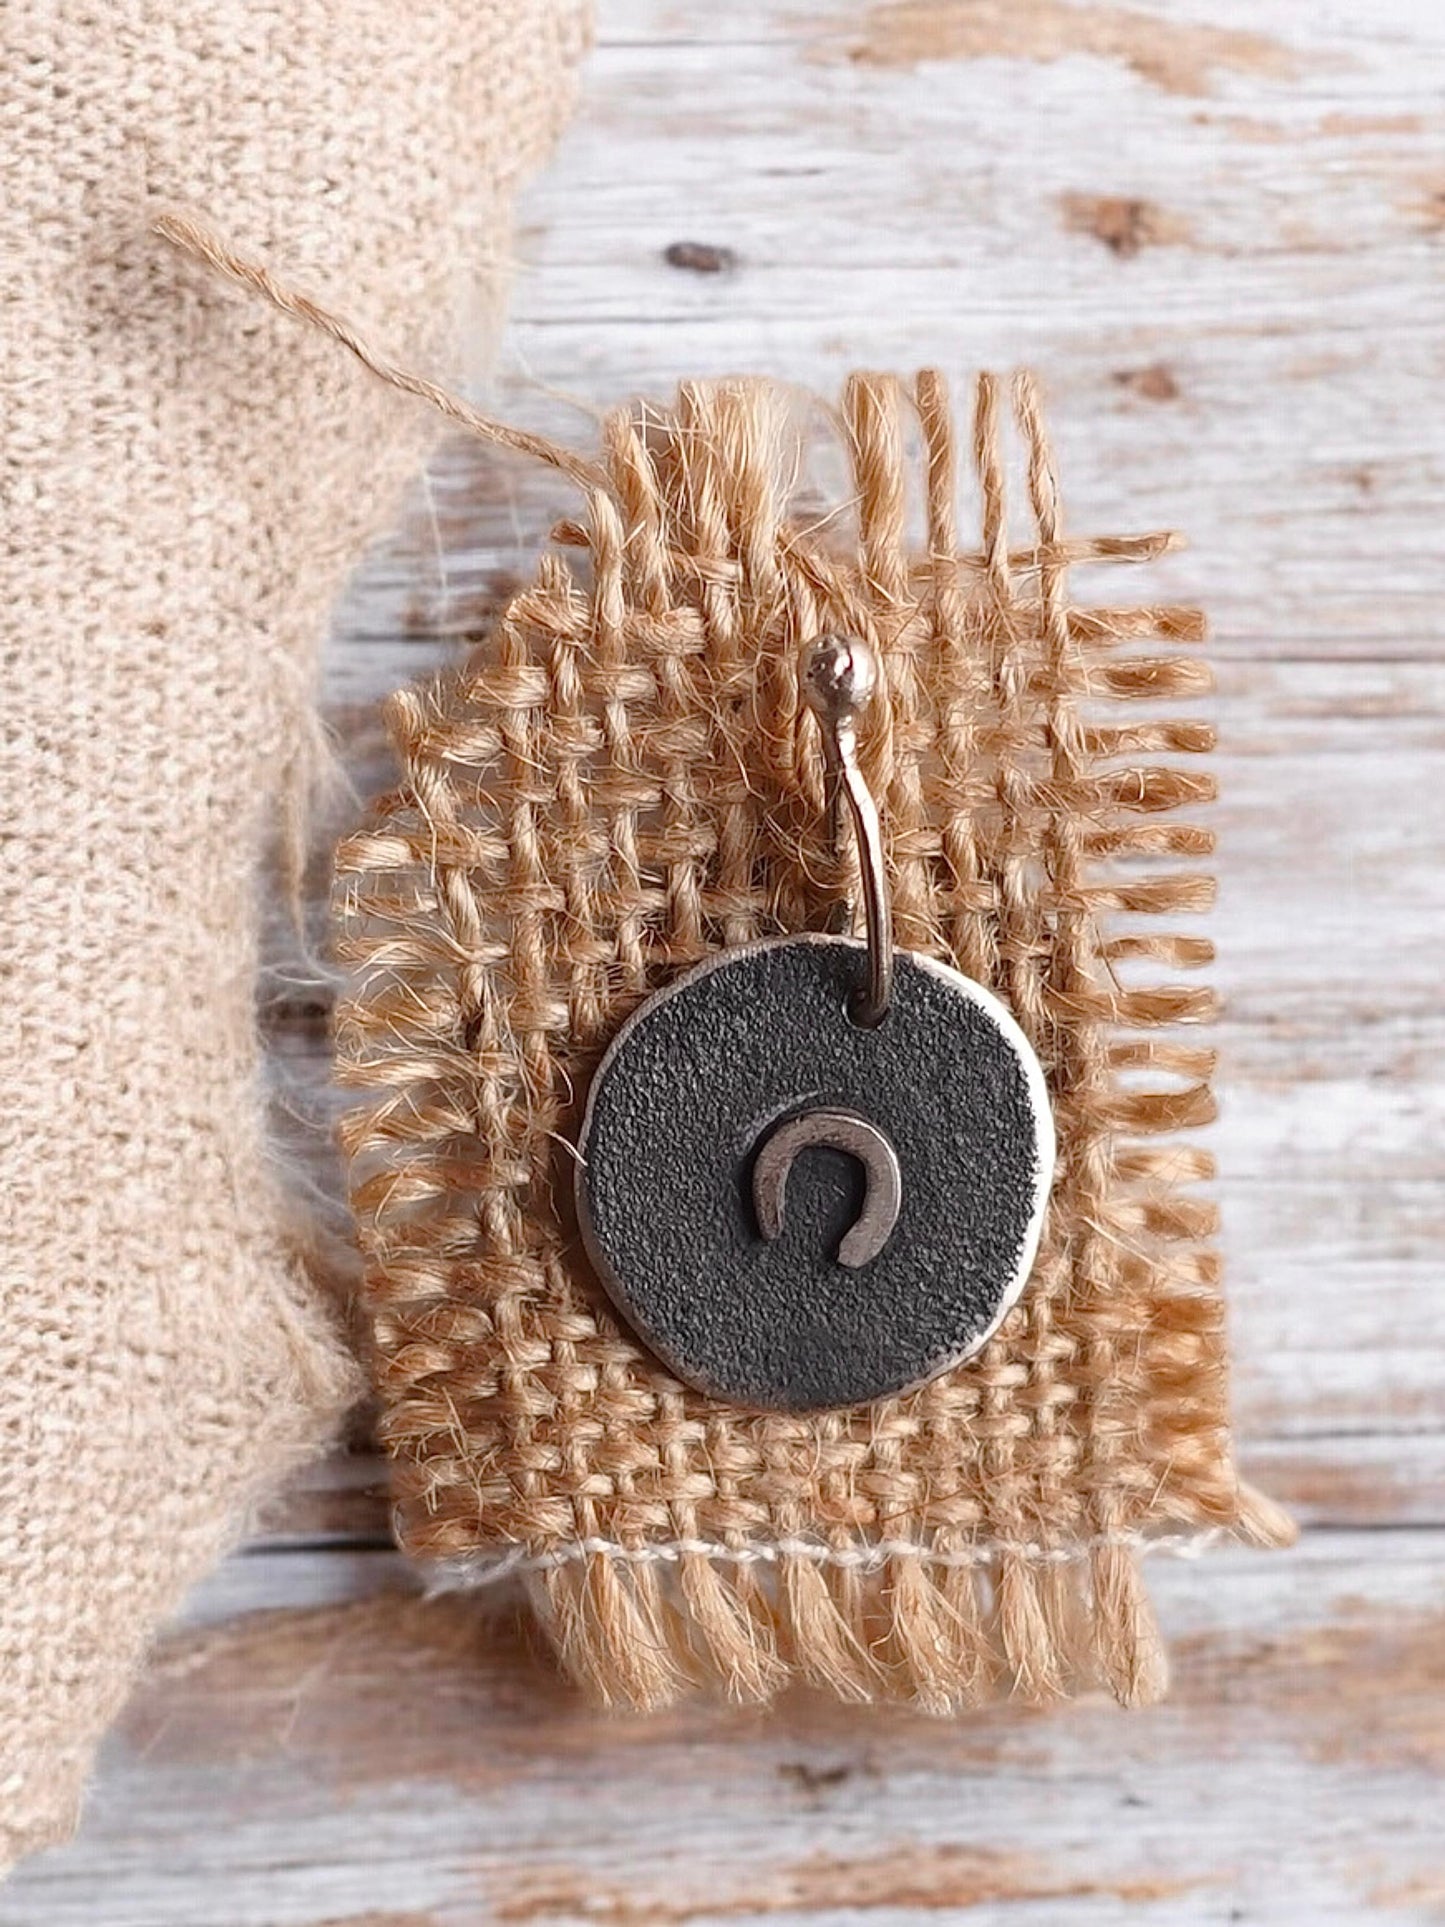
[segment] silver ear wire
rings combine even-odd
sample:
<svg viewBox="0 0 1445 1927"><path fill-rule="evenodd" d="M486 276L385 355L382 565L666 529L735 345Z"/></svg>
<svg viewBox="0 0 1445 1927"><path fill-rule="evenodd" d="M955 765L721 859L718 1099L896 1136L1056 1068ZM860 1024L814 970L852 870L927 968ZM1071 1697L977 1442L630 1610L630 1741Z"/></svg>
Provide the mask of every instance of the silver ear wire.
<svg viewBox="0 0 1445 1927"><path fill-rule="evenodd" d="M846 800L858 845L867 937L868 973L866 984L854 1001L851 1013L858 1024L872 1028L882 1021L891 1003L893 978L893 946L890 903L877 807L863 777L857 759L857 720L878 688L879 666L873 650L861 639L829 633L810 644L805 651L802 670L803 689L822 731L831 799L840 791Z"/></svg>

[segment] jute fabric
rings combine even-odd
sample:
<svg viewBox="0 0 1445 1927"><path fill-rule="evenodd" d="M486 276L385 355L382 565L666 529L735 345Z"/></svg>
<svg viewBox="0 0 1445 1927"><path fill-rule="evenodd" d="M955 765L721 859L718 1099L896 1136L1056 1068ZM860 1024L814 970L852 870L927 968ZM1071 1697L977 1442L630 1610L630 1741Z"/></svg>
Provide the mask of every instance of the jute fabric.
<svg viewBox="0 0 1445 1927"><path fill-rule="evenodd" d="M1001 1689L1042 1698L1102 1679L1125 1702L1156 1697L1165 1667L1137 1564L1143 1545L1234 1531L1268 1542L1288 1523L1239 1484L1230 1455L1222 1313L1207 1154L1178 1135L1210 1119L1212 1053L1181 1028L1209 1018L1208 940L1175 925L1209 907L1211 833L1189 813L1210 800L1209 727L1159 707L1207 688L1194 611L1074 603L1070 567L1158 558L1171 539L1068 537L1034 385L978 380L962 437L942 379L851 378L834 425L847 476L834 502L798 481L809 443L786 399L759 381L683 388L674 406L617 413L581 514L465 666L389 704L400 782L338 854L341 944L354 984L338 1028L342 1074L366 1096L346 1130L401 1541L444 1584L521 1573L566 1665L604 1701L658 1706L700 1681L755 1700L798 1678L855 1699L895 1696L941 1713ZM806 640L835 627L868 637L882 657L887 690L863 724L863 768L882 811L898 943L954 964L1005 998L1045 1064L1059 1128L1059 1172L1032 1284L982 1356L912 1393L861 1408L799 1418L732 1409L683 1387L617 1322L581 1253L571 1208L572 1146L591 1071L622 1020L649 993L724 946L824 927L855 881L828 838L818 731L798 696L797 661ZM961 441L979 505L980 539L958 536Z"/></svg>
<svg viewBox="0 0 1445 1927"><path fill-rule="evenodd" d="M583 23L571 0L110 0L9 0L0 32L6 190L0 210L5 595L0 627L5 713L0 762L9 899L1 933L5 1049L0 1054L0 1463L0 1866L69 1830L93 1745L120 1705L151 1634L284 1469L326 1440L359 1377L303 1267L262 1134L254 1014L257 864L309 757L311 664L336 590L420 454L428 424L316 339L304 339L178 258L149 231L156 207L201 207L270 260L347 288L392 337L436 367L454 365L464 327L479 341L508 251L505 213L514 180L548 144L567 105Z"/></svg>

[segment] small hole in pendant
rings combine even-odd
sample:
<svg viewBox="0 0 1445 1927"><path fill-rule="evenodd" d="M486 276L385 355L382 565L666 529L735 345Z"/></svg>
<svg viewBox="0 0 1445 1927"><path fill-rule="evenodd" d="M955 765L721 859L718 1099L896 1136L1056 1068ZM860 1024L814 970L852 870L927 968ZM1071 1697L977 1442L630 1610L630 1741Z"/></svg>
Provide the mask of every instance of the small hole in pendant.
<svg viewBox="0 0 1445 1927"><path fill-rule="evenodd" d="M861 990L854 990L845 1000L843 1008L848 1021L853 1027L866 1030L878 1030L887 1019L888 1013L887 1009L869 1015L867 993Z"/></svg>

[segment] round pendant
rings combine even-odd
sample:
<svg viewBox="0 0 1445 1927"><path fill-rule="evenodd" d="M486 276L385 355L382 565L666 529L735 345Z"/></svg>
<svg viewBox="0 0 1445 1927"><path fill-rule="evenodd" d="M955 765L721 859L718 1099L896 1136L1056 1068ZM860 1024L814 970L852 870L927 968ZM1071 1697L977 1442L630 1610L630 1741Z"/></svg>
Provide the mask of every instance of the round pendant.
<svg viewBox="0 0 1445 1927"><path fill-rule="evenodd" d="M1043 1071L1017 1023L994 995L952 969L912 953L898 952L891 1002L881 1023L867 1029L850 1014L868 954L854 939L809 935L723 951L648 1000L626 1021L600 1064L585 1109L576 1180L579 1222L592 1264L622 1316L680 1380L738 1405L799 1412L867 1401L919 1384L969 1357L984 1344L1022 1290L1036 1252L1054 1164L1054 1135Z"/></svg>

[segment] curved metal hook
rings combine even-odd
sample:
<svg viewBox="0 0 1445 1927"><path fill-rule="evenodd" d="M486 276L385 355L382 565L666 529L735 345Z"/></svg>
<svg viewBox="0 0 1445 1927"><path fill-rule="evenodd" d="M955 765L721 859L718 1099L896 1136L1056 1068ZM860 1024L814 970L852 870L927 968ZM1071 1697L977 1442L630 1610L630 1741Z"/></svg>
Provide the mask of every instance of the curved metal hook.
<svg viewBox="0 0 1445 1927"><path fill-rule="evenodd" d="M857 1158L866 1172L866 1185L862 1211L839 1244L836 1261L850 1268L859 1268L880 1254L898 1219L902 1194L901 1171L896 1151L885 1134L860 1114L844 1109L816 1109L783 1121L767 1136L757 1154L753 1175L753 1198L758 1223L764 1239L772 1242L782 1233L787 1182L793 1163L805 1148L819 1146L835 1149Z"/></svg>
<svg viewBox="0 0 1445 1927"><path fill-rule="evenodd" d="M893 959L890 900L877 808L858 764L857 722L878 688L880 672L877 656L862 639L830 634L817 639L804 654L803 689L822 730L833 834L838 835L838 796L846 799L857 842L868 946L867 986L852 1000L853 1021L871 1029L886 1017L892 995Z"/></svg>

